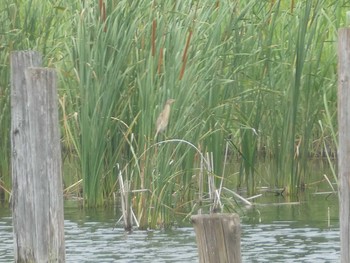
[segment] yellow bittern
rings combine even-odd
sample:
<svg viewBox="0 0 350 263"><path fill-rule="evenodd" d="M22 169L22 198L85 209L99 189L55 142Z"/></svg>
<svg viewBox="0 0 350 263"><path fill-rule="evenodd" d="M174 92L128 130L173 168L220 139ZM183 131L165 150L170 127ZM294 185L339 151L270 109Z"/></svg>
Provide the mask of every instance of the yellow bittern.
<svg viewBox="0 0 350 263"><path fill-rule="evenodd" d="M166 102L162 111L158 117L156 123L156 130L155 139L156 139L158 134L166 129L169 121L170 112L171 104L175 102L175 100L173 99L168 99Z"/></svg>

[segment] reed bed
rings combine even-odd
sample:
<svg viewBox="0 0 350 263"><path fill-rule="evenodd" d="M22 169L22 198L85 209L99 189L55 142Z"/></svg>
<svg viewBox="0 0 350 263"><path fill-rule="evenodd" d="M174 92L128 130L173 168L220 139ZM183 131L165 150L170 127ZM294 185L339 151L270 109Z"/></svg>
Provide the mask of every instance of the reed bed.
<svg viewBox="0 0 350 263"><path fill-rule="evenodd" d="M74 1L60 0L43 3L37 0L21 1L10 0L0 3L1 36L0 107L0 155L0 189L10 189L9 78L8 56L12 50L35 49L43 53L47 65L56 68L60 77L59 97L61 122L62 146L66 172L63 179L66 188L74 187L77 196L82 194L85 206L92 207L104 205L119 191L118 174L130 191L128 198L141 228L168 226L177 214L184 215L211 207L208 198L212 184L217 187L245 187L251 195L261 183L284 189L291 194L299 192L307 181L308 158L327 156L331 159L336 151L336 32L342 22L345 1L294 1L290 4L283 1L210 1L153 1L145 0L125 1ZM175 99L167 129L155 138L155 122L165 102L169 98ZM272 176L265 178L256 172L256 164L263 158L274 163L275 170ZM225 167L224 163L238 160L241 166L234 168L238 175ZM222 198L227 201L223 209L232 210L236 205L229 199ZM202 156L209 156L210 169L204 165ZM173 138L179 141L159 143Z"/></svg>

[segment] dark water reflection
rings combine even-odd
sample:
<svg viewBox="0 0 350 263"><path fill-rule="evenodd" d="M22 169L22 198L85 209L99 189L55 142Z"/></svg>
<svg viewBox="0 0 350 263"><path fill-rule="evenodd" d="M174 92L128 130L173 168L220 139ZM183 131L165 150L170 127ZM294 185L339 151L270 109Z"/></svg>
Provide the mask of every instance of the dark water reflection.
<svg viewBox="0 0 350 263"><path fill-rule="evenodd" d="M243 222L242 245L242 254L245 262L339 262L340 249L339 230L339 210L337 194L330 195L312 193L314 194L303 195L295 200L287 200L283 197L275 197L265 193L259 200L255 207L245 210L244 215L241 216Z"/></svg>
<svg viewBox="0 0 350 263"><path fill-rule="evenodd" d="M339 246L338 200L335 195L331 196L311 194L303 197L299 200L293 200L293 204L286 204L287 200L282 197L276 197L267 193L255 201L259 204L251 208L241 209L242 231L242 256L243 262L339 262ZM94 210L84 211L67 206L65 210L66 262L198 262L198 258L194 232L192 227L183 227L167 231L135 231L131 234L126 235L121 227L113 229L115 222L115 214L113 210ZM10 209L0 208L0 262L13 262L12 226Z"/></svg>

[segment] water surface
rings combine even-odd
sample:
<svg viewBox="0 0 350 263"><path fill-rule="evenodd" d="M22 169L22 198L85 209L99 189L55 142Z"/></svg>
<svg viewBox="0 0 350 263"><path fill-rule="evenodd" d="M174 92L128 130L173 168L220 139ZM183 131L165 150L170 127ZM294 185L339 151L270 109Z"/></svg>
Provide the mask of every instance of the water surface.
<svg viewBox="0 0 350 263"><path fill-rule="evenodd" d="M328 196L312 194L304 195L298 200L287 200L283 197L274 195L270 193L264 193L261 197L255 200L257 205L249 208L245 207L237 210L240 214L242 223L241 249L243 262L339 262L339 246L338 200L335 195ZM118 217L113 210L82 210L75 207L65 206L65 215L66 262L198 262L198 257L194 231L190 225L165 231L141 231L137 230L130 234L126 234L120 226L114 227ZM0 262L13 262L12 220L10 210L2 207L0 211Z"/></svg>

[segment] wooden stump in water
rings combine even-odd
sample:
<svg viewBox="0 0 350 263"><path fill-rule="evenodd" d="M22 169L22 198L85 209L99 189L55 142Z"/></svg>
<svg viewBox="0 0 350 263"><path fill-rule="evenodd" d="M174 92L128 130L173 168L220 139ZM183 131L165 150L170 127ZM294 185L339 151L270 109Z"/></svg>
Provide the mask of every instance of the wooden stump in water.
<svg viewBox="0 0 350 263"><path fill-rule="evenodd" d="M15 262L65 262L64 224L63 205L63 195L61 171L61 159L57 95L56 81L56 73L53 69L33 68L41 65L41 54L31 52L14 52L11 57L11 146L12 168L12 208L15 252L14 250Z"/></svg>
<svg viewBox="0 0 350 263"><path fill-rule="evenodd" d="M236 263L241 262L240 239L240 223L239 216L235 214L211 214L209 215L196 215L191 217L195 230L199 256L199 263Z"/></svg>

